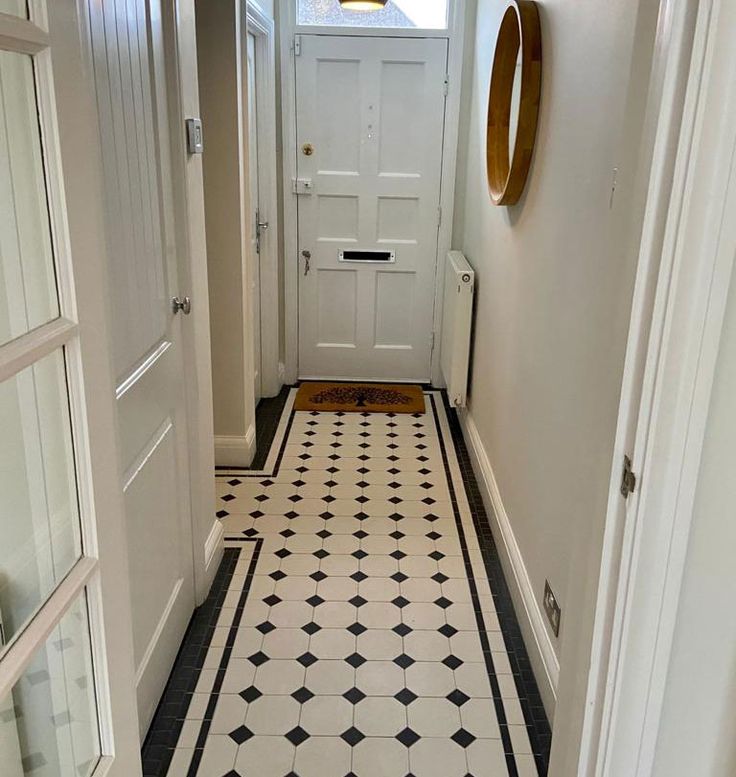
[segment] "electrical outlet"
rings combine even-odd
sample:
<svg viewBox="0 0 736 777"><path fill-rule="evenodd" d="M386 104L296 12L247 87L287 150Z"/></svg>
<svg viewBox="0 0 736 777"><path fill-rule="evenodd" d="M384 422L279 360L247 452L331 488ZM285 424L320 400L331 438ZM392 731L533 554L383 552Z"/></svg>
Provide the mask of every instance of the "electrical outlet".
<svg viewBox="0 0 736 777"><path fill-rule="evenodd" d="M561 609L553 592L548 581L545 581L545 586L543 602L545 611L555 636L559 636L560 623L561 617Z"/></svg>

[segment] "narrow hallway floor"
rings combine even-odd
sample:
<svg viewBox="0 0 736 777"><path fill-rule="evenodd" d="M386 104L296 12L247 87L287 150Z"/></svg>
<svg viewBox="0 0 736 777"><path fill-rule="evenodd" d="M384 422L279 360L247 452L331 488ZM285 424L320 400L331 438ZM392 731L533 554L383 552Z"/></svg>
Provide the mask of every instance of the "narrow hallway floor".
<svg viewBox="0 0 736 777"><path fill-rule="evenodd" d="M440 392L428 391L426 415L294 412L291 390L262 471L218 472L218 513L226 533L225 557L207 603L197 612L144 749L144 772L152 777L537 777L546 773L550 733L536 689L462 442Z"/></svg>

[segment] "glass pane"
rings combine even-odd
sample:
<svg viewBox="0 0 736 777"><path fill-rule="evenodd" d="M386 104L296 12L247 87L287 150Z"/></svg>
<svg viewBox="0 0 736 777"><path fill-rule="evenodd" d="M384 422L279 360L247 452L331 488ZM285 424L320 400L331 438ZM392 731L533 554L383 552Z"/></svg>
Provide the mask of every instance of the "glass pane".
<svg viewBox="0 0 736 777"><path fill-rule="evenodd" d="M4 777L65 777L73 775L90 777L100 757L100 742L86 601L84 595L68 611L34 658L8 697L0 700L0 770Z"/></svg>
<svg viewBox="0 0 736 777"><path fill-rule="evenodd" d="M5 13L26 18L28 18L28 13L26 0L0 0L0 13Z"/></svg>
<svg viewBox="0 0 736 777"><path fill-rule="evenodd" d="M0 449L0 614L6 643L16 634L70 569L81 554L80 526L64 359L59 350L0 384L0 428L3 434Z"/></svg>
<svg viewBox="0 0 736 777"><path fill-rule="evenodd" d="M32 59L29 55L0 51L0 345L58 316L59 312L44 174L41 139L37 110Z"/></svg>
<svg viewBox="0 0 736 777"><path fill-rule="evenodd" d="M446 29L449 0L390 0L384 9L372 11L360 11L343 9L338 0L298 0L298 23L304 25L367 27L394 28Z"/></svg>

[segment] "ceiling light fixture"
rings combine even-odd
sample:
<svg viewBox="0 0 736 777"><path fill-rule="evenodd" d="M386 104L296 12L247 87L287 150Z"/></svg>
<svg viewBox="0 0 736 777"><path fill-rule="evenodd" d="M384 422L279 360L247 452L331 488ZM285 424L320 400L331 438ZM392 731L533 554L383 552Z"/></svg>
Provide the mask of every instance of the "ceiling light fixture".
<svg viewBox="0 0 736 777"><path fill-rule="evenodd" d="M389 0L339 0L341 7L347 10L362 11L375 11L383 9L387 4Z"/></svg>

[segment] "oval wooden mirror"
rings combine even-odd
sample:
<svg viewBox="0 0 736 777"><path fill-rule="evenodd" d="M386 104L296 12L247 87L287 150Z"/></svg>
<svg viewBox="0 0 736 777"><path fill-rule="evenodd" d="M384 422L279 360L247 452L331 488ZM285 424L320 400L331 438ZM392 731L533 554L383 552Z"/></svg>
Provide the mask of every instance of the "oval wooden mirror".
<svg viewBox="0 0 736 777"><path fill-rule="evenodd" d="M537 6L533 0L509 0L500 25L496 43L490 87L487 126L487 170L489 187L493 203L497 205L512 205L518 202L527 180L535 142L540 98L542 53L540 24Z"/></svg>

